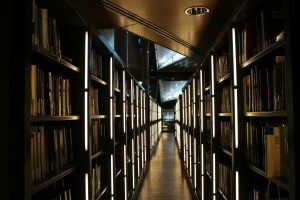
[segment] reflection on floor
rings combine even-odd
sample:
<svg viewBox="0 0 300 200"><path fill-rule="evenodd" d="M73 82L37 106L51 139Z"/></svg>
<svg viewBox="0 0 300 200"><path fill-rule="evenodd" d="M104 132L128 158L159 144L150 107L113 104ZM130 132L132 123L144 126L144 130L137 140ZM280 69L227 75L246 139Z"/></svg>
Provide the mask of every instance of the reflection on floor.
<svg viewBox="0 0 300 200"><path fill-rule="evenodd" d="M137 200L187 200L191 200L192 198L191 192L189 191L188 184L181 169L181 165L179 157L177 148L175 142L174 133L162 133L161 138L157 147L156 151L152 157L147 174L141 187L140 193Z"/></svg>

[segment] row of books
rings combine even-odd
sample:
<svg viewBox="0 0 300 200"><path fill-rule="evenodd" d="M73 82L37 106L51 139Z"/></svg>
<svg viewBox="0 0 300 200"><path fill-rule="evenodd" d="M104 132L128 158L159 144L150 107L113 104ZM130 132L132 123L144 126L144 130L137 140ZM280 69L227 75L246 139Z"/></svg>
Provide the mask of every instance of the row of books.
<svg viewBox="0 0 300 200"><path fill-rule="evenodd" d="M219 163L218 170L219 174L218 175L218 179L219 189L226 197L230 197L231 195L231 176L232 172L231 168L226 165L223 163Z"/></svg>
<svg viewBox="0 0 300 200"><path fill-rule="evenodd" d="M272 111L282 111L286 109L286 102L285 98L286 90L286 77L285 56L276 56L274 63L270 63L269 66L262 68L262 66L257 65L253 68L251 68L250 74L244 77L243 76L244 106L244 111L247 112Z"/></svg>
<svg viewBox="0 0 300 200"><path fill-rule="evenodd" d="M99 196L101 192L101 164L97 163L95 163L92 168L92 177L91 182L92 196L92 200L96 200Z"/></svg>
<svg viewBox="0 0 300 200"><path fill-rule="evenodd" d="M231 91L229 86L228 86L221 88L221 112L224 113L230 113L231 111L231 95L230 97Z"/></svg>
<svg viewBox="0 0 300 200"><path fill-rule="evenodd" d="M263 50L272 44L276 42L276 36L282 32L283 28L283 11L279 8L270 8L261 11L260 14L253 18L250 18L244 21L241 28L237 32L237 44L238 62L241 64L259 52Z"/></svg>
<svg viewBox="0 0 300 200"><path fill-rule="evenodd" d="M225 76L229 74L229 68L230 70L229 63L229 54L226 52L224 51L219 54L221 55L216 55L215 60L216 79L216 80L220 80L225 77Z"/></svg>
<svg viewBox="0 0 300 200"><path fill-rule="evenodd" d="M103 66L102 55L98 53L93 48L92 51L92 63L91 74L96 77L100 79L104 78L103 77Z"/></svg>
<svg viewBox="0 0 300 200"><path fill-rule="evenodd" d="M98 152L102 149L105 149L106 136L105 131L105 123L102 122L98 120L92 120L91 124L92 140L92 153L94 154Z"/></svg>
<svg viewBox="0 0 300 200"><path fill-rule="evenodd" d="M91 115L98 115L100 114L99 105L99 90L97 88L91 87L91 96L90 94L91 98ZM100 101L101 105L103 105L102 101L101 103Z"/></svg>
<svg viewBox="0 0 300 200"><path fill-rule="evenodd" d="M33 25L32 38L32 42L33 46L38 46L49 51L53 54L58 58L61 58L61 48L60 37L59 24L55 18L50 15L49 14L49 10L46 8L39 7L33 0L33 14L32 21Z"/></svg>
<svg viewBox="0 0 300 200"><path fill-rule="evenodd" d="M248 162L256 166L265 172L267 177L284 177L288 178L288 128L287 124L269 124L265 122L254 123L246 122L245 128L246 138L246 145L247 155L246 155Z"/></svg>
<svg viewBox="0 0 300 200"><path fill-rule="evenodd" d="M68 78L64 78L60 75L55 76L49 71L44 70L40 67L33 64L31 67L31 112L32 116L49 115L53 116L54 115L60 116L71 115L71 86L70 82Z"/></svg>
<svg viewBox="0 0 300 200"><path fill-rule="evenodd" d="M31 131L31 174L32 182L39 182L46 178L50 175L58 172L71 164L73 160L72 139L71 127L61 126L32 126Z"/></svg>
<svg viewBox="0 0 300 200"><path fill-rule="evenodd" d="M223 148L229 151L231 151L232 147L232 134L231 125L231 121L221 121L220 124L220 143L222 147Z"/></svg>
<svg viewBox="0 0 300 200"><path fill-rule="evenodd" d="M210 94L205 94L205 110L206 114L210 114L211 112L211 101Z"/></svg>

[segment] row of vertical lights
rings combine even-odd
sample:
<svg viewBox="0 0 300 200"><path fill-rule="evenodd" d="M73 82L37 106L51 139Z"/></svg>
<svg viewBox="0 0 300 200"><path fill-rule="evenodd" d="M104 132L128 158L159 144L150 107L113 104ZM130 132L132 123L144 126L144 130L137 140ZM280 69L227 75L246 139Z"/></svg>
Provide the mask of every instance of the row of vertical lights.
<svg viewBox="0 0 300 200"><path fill-rule="evenodd" d="M238 149L238 101L237 74L236 53L235 30L236 29L232 28L233 63L233 71L234 103L234 127L235 148ZM85 151L88 151L88 32L85 32L85 48L84 93L84 143ZM211 115L213 124L212 131L213 138L215 138L215 103L214 80L214 58L211 54L211 79L212 111ZM110 58L110 123L110 139L113 139L113 97L113 67L112 58ZM192 159L191 144L192 138L187 136L186 131L183 135L184 143L183 149L187 154L190 161L187 163L189 170L191 176L192 172ZM185 112L183 122L187 125L191 125L191 121L187 122L187 115L191 118L191 112L187 113L189 109L186 108L191 106L190 104L190 86L188 86L188 96L184 90L184 94L183 103ZM203 109L203 73L200 69L200 118L202 123L200 123L200 132L203 133L203 120L204 116ZM204 199L204 165L203 144L201 144L201 165L202 199ZM127 148L124 144L124 160L125 198L127 198L127 168L126 164L127 156ZM111 156L111 199L114 199L114 175L113 166L114 158L112 153ZM216 188L215 153L213 153L213 199L216 199ZM132 171L133 177L132 182L133 188L135 188L134 153L134 139L132 139L132 153L131 151L132 159ZM124 134L126 134L126 119L125 100L126 96L123 95L123 124ZM235 171L236 193L236 199L239 200L239 171ZM193 112L194 120L193 127L196 128L195 113L195 81L193 78ZM197 187L196 174L196 142L194 138L194 172L195 176L194 183L195 188ZM88 173L85 173L85 198L88 200ZM134 111L133 95L131 95L131 113ZM123 91L125 91L125 71L123 71ZM134 83L131 78L131 94L134 92ZM143 97L141 93L141 98L143 101L143 105L145 105L145 97ZM144 108L141 114L144 120L145 117ZM146 146L145 142L141 143L143 150ZM131 118L131 122L132 128L134 123L133 118ZM139 127L139 116L137 116L137 124ZM186 162L186 157L184 152L184 162ZM142 141L144 141L144 134L142 134ZM137 147L139 150L139 137ZM138 171L140 164L138 158ZM145 161L146 159L146 150L144 150L145 154ZM185 147L188 143L190 147ZM145 163L144 159L141 160ZM138 88L137 93L138 95Z"/></svg>
<svg viewBox="0 0 300 200"><path fill-rule="evenodd" d="M239 149L238 136L238 99L237 76L236 51L236 38L235 28L232 28L232 36L233 58L233 85L234 111L233 115L234 121L234 145L235 149ZM190 109L190 84L187 89L183 91L182 106L183 104L183 124L189 127L191 126L191 118L191 110L193 110L193 128L196 129L196 121L195 100L196 96L195 91L195 79L193 79L192 87L193 91L193 101L192 103L193 109ZM192 163L191 140L191 134L189 134L183 129L183 159L186 166L189 171L190 177L192 173ZM216 121L215 120L216 115L215 104L215 92L214 61L214 57L215 56L211 55L211 105L212 111L211 115L212 119L212 137L215 138L216 131L215 128ZM203 133L204 129L203 127L204 115L203 109L204 107L203 74L202 68L199 72L200 86L200 133ZM204 144L202 143L200 147L201 149L201 189L201 199L204 200L205 199L204 192L204 153ZM216 199L216 156L214 151L212 156L213 178L213 199ZM194 153L194 185L195 189L197 188L196 151L196 138L194 138L193 155ZM235 169L235 199L239 200L239 171Z"/></svg>
<svg viewBox="0 0 300 200"><path fill-rule="evenodd" d="M89 86L88 82L89 78L88 65L88 44L89 38L87 30L85 33L85 51L84 74L84 150L88 152L88 108ZM109 93L110 103L109 107L110 111L110 139L113 140L114 136L113 122L114 114L113 116L114 111L113 102L114 95L113 76L113 60L110 56L110 61L109 68L110 72L109 83ZM138 176L140 173L140 163L139 156L140 158L139 150L141 144L142 154L142 164L141 166L143 170L146 160L146 155L147 151L146 146L146 140L145 131L141 132L141 137L137 136L138 144L137 142L138 162ZM140 110L141 120L141 125L145 125L145 98L146 100L145 92L140 91L139 87L136 85L136 92L137 98L140 98L140 105L136 108ZM126 74L123 69L123 98L122 96L123 104L123 134L125 135L127 130L126 115L126 80L125 82ZM128 188L127 181L127 147L125 144L123 147L124 173L124 195L126 200L128 195L127 192ZM111 188L111 199L114 200L114 156L112 153L110 156L110 162L111 170L110 168ZM132 182L133 190L135 187L135 178L134 139L133 137L131 143L132 176ZM134 112L134 82L132 78L130 84L131 94L130 105L132 115ZM85 173L85 200L89 200L89 177L88 173ZM139 124L140 117L137 111L136 121L139 128L140 122ZM132 129L134 126L134 117L131 117L131 121Z"/></svg>

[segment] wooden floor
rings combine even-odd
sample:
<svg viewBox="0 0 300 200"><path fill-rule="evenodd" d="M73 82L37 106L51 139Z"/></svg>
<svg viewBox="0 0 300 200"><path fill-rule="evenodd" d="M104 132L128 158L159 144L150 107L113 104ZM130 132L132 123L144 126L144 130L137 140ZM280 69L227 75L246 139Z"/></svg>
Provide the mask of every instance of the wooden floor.
<svg viewBox="0 0 300 200"><path fill-rule="evenodd" d="M146 175L139 194L138 199L139 200L189 200L193 198L189 190L187 181L185 179L181 169L181 165L179 157L177 148L175 142L174 133L162 133L160 141L154 154L151 159L148 171Z"/></svg>

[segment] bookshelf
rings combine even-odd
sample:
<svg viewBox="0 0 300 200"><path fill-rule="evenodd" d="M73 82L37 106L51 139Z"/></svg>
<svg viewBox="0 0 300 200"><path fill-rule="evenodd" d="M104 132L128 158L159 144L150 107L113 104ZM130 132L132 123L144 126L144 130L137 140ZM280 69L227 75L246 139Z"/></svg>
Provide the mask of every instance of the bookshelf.
<svg viewBox="0 0 300 200"><path fill-rule="evenodd" d="M235 15L230 19L227 27L220 33L212 47L211 51L200 66L198 71L192 76L182 91L182 96L177 99L176 110L182 105L178 118L181 125L176 131L181 133L182 139L180 146L182 150L181 157L191 188L193 188L198 199L263 199L263 197L289 199L295 197L295 179L290 177L294 166L290 152L294 152L293 144L290 134L295 129L290 127L294 120L291 99L295 95L292 91L291 80L291 65L287 55L289 40L282 36L291 29L283 23L285 10L281 1L271 2L266 1L260 2L245 1ZM195 96L193 92L195 79L198 84L196 99L198 106L193 106ZM199 164L199 172L192 167L196 160ZM200 177L199 187L195 185ZM197 122L195 128L193 125L195 118ZM200 132L200 138L196 137Z"/></svg>
<svg viewBox="0 0 300 200"><path fill-rule="evenodd" d="M32 43L27 47L30 53L26 59L25 72L25 132L26 150L28 158L25 161L25 193L21 199L79 198L84 198L84 192L78 192L83 186L83 166L81 163L84 144L82 138L84 138L84 126L82 119L84 118L82 106L84 101L83 96L85 62L88 58L84 56L87 34L87 25L68 2L54 1L49 2L41 1L33 1L30 6L31 14L30 21L34 28L28 39ZM57 11L57 7L67 13L68 17L62 17L63 13Z"/></svg>

